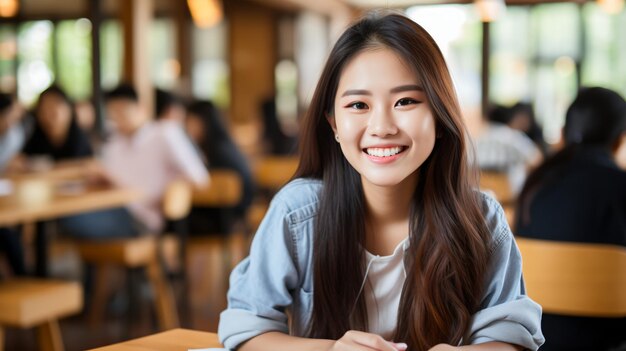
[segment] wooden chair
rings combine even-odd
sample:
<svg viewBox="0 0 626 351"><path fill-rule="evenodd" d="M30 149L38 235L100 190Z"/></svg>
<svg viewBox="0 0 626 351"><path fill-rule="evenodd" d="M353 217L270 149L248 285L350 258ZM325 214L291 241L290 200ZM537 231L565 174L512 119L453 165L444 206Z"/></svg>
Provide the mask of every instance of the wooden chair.
<svg viewBox="0 0 626 351"><path fill-rule="evenodd" d="M219 170L211 170L211 183L208 187L202 188L194 188L192 196L192 205L220 208L234 207L240 202L243 195L243 181L241 177L237 172L231 170L221 169ZM227 263L228 268L232 266L241 260L245 254L242 250L243 246L247 248L246 242L249 230L245 228L244 233L236 232L229 235L226 242L220 238L215 239L218 241L217 245L220 249L222 255L221 260ZM206 240L211 240L211 237Z"/></svg>
<svg viewBox="0 0 626 351"><path fill-rule="evenodd" d="M159 255L159 239L153 233L136 238L118 239L112 240L79 242L78 247L81 257L85 262L94 264L96 268L94 292L91 314L92 323L96 324L102 317L107 298L107 287L110 268L115 265L125 267L129 273L136 268L142 268L146 269L149 282L155 293L155 308L160 329L166 330L178 327L179 323L177 309L172 288L164 276ZM189 212L191 204L191 188L185 181L171 182L164 195L163 202L163 214L167 220L178 220L186 216Z"/></svg>
<svg viewBox="0 0 626 351"><path fill-rule="evenodd" d="M515 205L516 197L512 190L512 188L507 174L503 172L489 171L482 170L480 176L480 181L479 185L481 190L492 193L496 199L502 206L508 222L510 226L514 226L515 216Z"/></svg>
<svg viewBox="0 0 626 351"><path fill-rule="evenodd" d="M262 195L260 201L255 201L248 212L247 221L252 231L256 230L266 213L272 196L284 185L292 178L299 164L299 158L295 156L270 156L261 159L255 163L254 172L255 181Z"/></svg>
<svg viewBox="0 0 626 351"><path fill-rule="evenodd" d="M272 156L270 157L266 157L258 161L254 167L255 181L260 188L270 190L274 192L287 183L294 174L298 166L299 158L294 156Z"/></svg>
<svg viewBox="0 0 626 351"><path fill-rule="evenodd" d="M81 311L83 304L82 290L79 283L54 280L30 279L17 279L0 283L0 350L4 350L3 326L26 328L37 327L38 341L40 350L60 351L64 350L63 342L58 323L58 319Z"/></svg>
<svg viewBox="0 0 626 351"><path fill-rule="evenodd" d="M211 170L211 181L209 185L203 188L194 188L192 194L192 204L197 206L218 207L235 207L239 202L243 194L243 181L237 172L230 170L222 169L224 170Z"/></svg>
<svg viewBox="0 0 626 351"><path fill-rule="evenodd" d="M542 306L544 312L563 315L594 317L626 317L626 248L613 245L557 242L516 237L523 259L523 272L528 295Z"/></svg>
<svg viewBox="0 0 626 351"><path fill-rule="evenodd" d="M494 196L500 203L505 204L509 204L515 201L515 197L512 191L509 179L507 174L503 172L487 171L481 171L480 176L480 189L493 192Z"/></svg>

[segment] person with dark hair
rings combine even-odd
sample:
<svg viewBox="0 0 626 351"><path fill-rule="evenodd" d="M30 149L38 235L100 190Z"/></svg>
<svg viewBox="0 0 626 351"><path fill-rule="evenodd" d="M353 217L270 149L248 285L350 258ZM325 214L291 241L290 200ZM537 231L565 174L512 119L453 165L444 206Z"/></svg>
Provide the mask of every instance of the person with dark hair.
<svg viewBox="0 0 626 351"><path fill-rule="evenodd" d="M221 313L218 334L225 348L243 350L385 350L537 350L543 341L540 325L541 308L525 294L520 255L500 205L492 198L476 190L477 174L467 160L468 142L454 86L442 54L431 36L418 24L399 14L373 14L353 24L339 37L323 69L301 131L301 159L293 180L276 195L254 238L249 257L243 260L231 274L227 309Z"/></svg>
<svg viewBox="0 0 626 351"><path fill-rule="evenodd" d="M543 136L543 132L541 127L538 123L535 116L534 110L532 105L528 103L518 102L510 108L509 119L505 123L510 127L524 133L532 140L545 157L549 153L548 146Z"/></svg>
<svg viewBox="0 0 626 351"><path fill-rule="evenodd" d="M180 97L170 92L160 89L155 89L155 112L156 120L163 121L172 121L177 123L182 126L184 123L186 114L185 103Z"/></svg>
<svg viewBox="0 0 626 351"><path fill-rule="evenodd" d="M204 157L209 169L228 169L237 172L241 178L243 186L243 194L241 200L234 209L221 209L194 207L189 218L190 229L192 233L206 232L229 233L233 223L227 221L243 217L252 202L254 194L253 176L246 159L232 139L226 128L216 107L209 101L198 101L191 104L188 108L188 112L185 123L188 135L197 146Z"/></svg>
<svg viewBox="0 0 626 351"><path fill-rule="evenodd" d="M276 155L289 155L297 152L296 142L296 138L288 135L283 131L279 120L275 101L273 97L272 98L264 100L261 105L261 109L263 120L263 139L269 154Z"/></svg>
<svg viewBox="0 0 626 351"><path fill-rule="evenodd" d="M114 129L112 137L102 146L102 168L100 177L118 186L139 190L143 196L141 200L124 208L107 211L102 211L76 216L64 222L64 226L73 236L91 238L103 238L137 236L143 228L155 234L162 230L164 223L161 207L161 200L169 183L178 179L183 179L200 186L208 182L208 173L197 153L181 128L171 124L154 123L149 121L147 114L140 103L135 89L127 84L123 84L105 94L107 117Z"/></svg>
<svg viewBox="0 0 626 351"><path fill-rule="evenodd" d="M615 157L619 149L626 147L626 101L614 91L597 87L582 89L567 111L565 125L563 129L564 148L548 159L529 176L519 198L516 228L519 236L545 240L588 243L612 244L626 246L626 171L618 167ZM626 318L589 318L544 314L542 324L547 340L542 350L608 350L626 341Z"/></svg>
<svg viewBox="0 0 626 351"><path fill-rule="evenodd" d="M47 156L56 161L89 157L94 154L87 135L78 125L73 102L59 86L52 85L41 93L34 111L35 121L34 131L22 150L23 154L27 156Z"/></svg>
<svg viewBox="0 0 626 351"><path fill-rule="evenodd" d="M528 171L537 166L542 161L542 154L533 141L522 132L507 126L512 110L504 106L494 105L487 114L487 119L483 121L482 126L474 136L476 160L481 170L506 173L510 184L512 193L517 195L523 185Z"/></svg>

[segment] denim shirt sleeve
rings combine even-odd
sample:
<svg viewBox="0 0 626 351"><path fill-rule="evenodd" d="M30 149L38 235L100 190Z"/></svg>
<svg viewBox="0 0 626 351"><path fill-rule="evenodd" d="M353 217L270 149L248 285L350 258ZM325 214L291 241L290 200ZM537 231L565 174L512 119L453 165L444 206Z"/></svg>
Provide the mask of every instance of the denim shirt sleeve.
<svg viewBox="0 0 626 351"><path fill-rule="evenodd" d="M496 201L484 195L486 205L486 218L488 226L493 235L493 241L491 245L491 255L486 283L485 295L481 303L480 310L474 314L469 334L469 344L476 344L493 341L505 342L522 346L526 349L537 350L545 340L541 331L541 307L526 295L522 274L522 265L521 256L501 207Z"/></svg>
<svg viewBox="0 0 626 351"><path fill-rule="evenodd" d="M293 296L289 293L298 286L299 279L298 274L296 249L289 227L288 218L289 210L287 202L283 200L290 195L282 190L274 199L256 234L252 244L249 256L240 263L232 272L230 278L230 285L227 297L228 303L227 309L221 313L218 331L220 342L228 349L235 349L242 343L256 336L271 331L288 333L288 320L286 312L286 308L292 304Z"/></svg>

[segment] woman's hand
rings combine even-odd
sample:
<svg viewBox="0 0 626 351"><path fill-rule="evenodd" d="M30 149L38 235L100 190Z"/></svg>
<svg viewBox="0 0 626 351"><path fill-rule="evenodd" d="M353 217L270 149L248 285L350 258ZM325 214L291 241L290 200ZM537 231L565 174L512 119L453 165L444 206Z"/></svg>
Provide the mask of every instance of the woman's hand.
<svg viewBox="0 0 626 351"><path fill-rule="evenodd" d="M347 331L339 340L335 341L329 351L370 351L374 350L379 351L403 351L407 349L407 345L403 343L396 343L384 340L380 335L357 331Z"/></svg>
<svg viewBox="0 0 626 351"><path fill-rule="evenodd" d="M500 342L489 342L485 343L472 345L468 345L456 347L446 344L439 344L429 349L429 351L451 351L455 350L478 351L522 351L523 347L506 343Z"/></svg>

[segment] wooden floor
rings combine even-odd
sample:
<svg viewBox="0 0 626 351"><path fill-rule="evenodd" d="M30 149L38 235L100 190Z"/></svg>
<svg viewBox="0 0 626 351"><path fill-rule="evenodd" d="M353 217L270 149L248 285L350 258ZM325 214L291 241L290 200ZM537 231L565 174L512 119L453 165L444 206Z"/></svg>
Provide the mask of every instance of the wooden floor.
<svg viewBox="0 0 626 351"><path fill-rule="evenodd" d="M228 275L233 266L245 256L250 242L243 234L234 234L228 237L196 237L190 238L188 249L187 270L189 278L188 299L184 298L182 284L175 284L175 290L179 306L182 327L207 331L216 332L220 312L226 307L226 293L228 286ZM151 292L145 284L139 284L144 289L139 289L140 300L133 317L128 317L128 299L125 293L123 272L119 271L119 278L110 283L120 288L121 293L115 294L109 303L106 319L96 326L89 323L88 310L79 315L62 319L60 325L67 351L84 350L150 334L157 332L156 319L151 309L150 300ZM53 247L52 271L54 276L80 277L80 263L70 247ZM37 350L35 331L5 328L5 350Z"/></svg>

